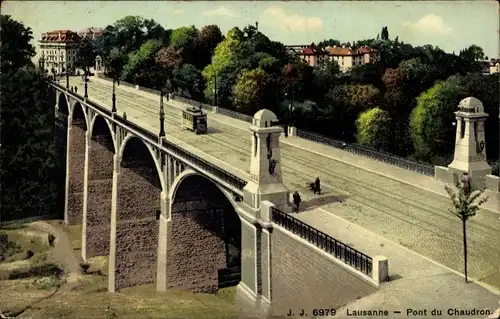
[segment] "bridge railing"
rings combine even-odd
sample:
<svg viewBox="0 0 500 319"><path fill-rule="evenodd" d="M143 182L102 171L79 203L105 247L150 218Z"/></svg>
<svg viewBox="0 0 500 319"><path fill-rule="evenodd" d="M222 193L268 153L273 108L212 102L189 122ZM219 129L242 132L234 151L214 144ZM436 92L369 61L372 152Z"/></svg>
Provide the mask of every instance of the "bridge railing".
<svg viewBox="0 0 500 319"><path fill-rule="evenodd" d="M371 277L373 268L372 258L367 255L356 250L328 235L305 223L297 219L290 215L285 213L274 207L271 208L272 216L272 222L299 236L303 239L309 242L338 259L342 261L346 264Z"/></svg>
<svg viewBox="0 0 500 319"><path fill-rule="evenodd" d="M237 189L242 190L246 184L246 181L216 166L205 160L182 149L167 140L163 140L163 145L176 155L184 159L189 163L193 164L202 168L207 172L211 174Z"/></svg>
<svg viewBox="0 0 500 319"><path fill-rule="evenodd" d="M434 176L434 166L431 164L419 162L376 150L354 143L348 143L314 133L299 129L297 129L297 135L298 137L344 150L354 154L359 155L373 159L419 173L428 176Z"/></svg>
<svg viewBox="0 0 500 319"><path fill-rule="evenodd" d="M401 157L373 149L354 143L349 143L297 128L297 135L298 137L344 150L354 154L366 157L425 175L430 176L434 176L434 167L432 164L414 161ZM235 111L220 107L218 107L218 113L247 122L252 122L252 116ZM195 106L199 106L200 102L181 96L175 96L175 100ZM159 94L159 92L148 88L140 87L141 90L155 94ZM201 103L202 107L208 110L213 110L214 106ZM126 82L120 82L120 85L125 84L125 86L134 87L134 86ZM109 78L103 78L109 81Z"/></svg>
<svg viewBox="0 0 500 319"><path fill-rule="evenodd" d="M226 183L230 186L242 191L246 183L246 181L207 161L191 153L164 139L163 138L162 146L166 148L180 159L185 161L189 164L193 164L202 170L218 178ZM113 114L113 119L118 123L129 127L139 133L152 140L157 141L159 136L117 114ZM106 114L110 116L112 115L111 111L88 99L86 103ZM56 83L51 83L63 90L65 90L62 86ZM70 94L79 95L74 92L70 92Z"/></svg>

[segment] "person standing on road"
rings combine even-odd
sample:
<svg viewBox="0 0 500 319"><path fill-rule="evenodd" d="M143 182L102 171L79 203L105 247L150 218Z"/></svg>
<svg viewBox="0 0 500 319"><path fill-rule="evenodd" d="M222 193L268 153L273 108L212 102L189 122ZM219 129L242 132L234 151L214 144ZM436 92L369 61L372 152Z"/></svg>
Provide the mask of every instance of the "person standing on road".
<svg viewBox="0 0 500 319"><path fill-rule="evenodd" d="M74 90L76 94L78 91L78 89L75 85Z"/></svg>
<svg viewBox="0 0 500 319"><path fill-rule="evenodd" d="M295 191L293 195L293 201L295 205L296 209L296 213L300 212L299 211L299 207L301 200L301 198L298 192L299 191Z"/></svg>
<svg viewBox="0 0 500 319"><path fill-rule="evenodd" d="M317 177L314 184L314 194L318 193L318 195L321 195L321 192L320 181L319 177Z"/></svg>

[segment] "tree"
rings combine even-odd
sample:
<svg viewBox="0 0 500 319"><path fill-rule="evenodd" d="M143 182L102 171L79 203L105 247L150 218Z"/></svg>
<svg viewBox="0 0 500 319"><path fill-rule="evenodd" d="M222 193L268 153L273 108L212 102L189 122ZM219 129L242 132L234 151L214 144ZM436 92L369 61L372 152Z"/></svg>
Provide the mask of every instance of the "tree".
<svg viewBox="0 0 500 319"><path fill-rule="evenodd" d="M199 31L194 25L177 28L173 31L171 36L170 45L181 52L183 59L186 63L190 63L195 64L197 59L195 53L197 41L199 37Z"/></svg>
<svg viewBox="0 0 500 319"><path fill-rule="evenodd" d="M55 168L54 135L54 117L53 105L49 98L49 90L44 74L36 71L30 59L35 53L34 47L29 43L31 39L31 29L7 16L1 15L2 26L1 30L2 42L1 48L0 99L0 126L2 130L0 145L0 178L2 182L0 194L2 206L2 219L9 220L37 215L52 214L55 210L56 189L55 176L57 172Z"/></svg>
<svg viewBox="0 0 500 319"><path fill-rule="evenodd" d="M460 51L459 56L464 59L468 61L473 61L484 60L485 56L484 52L482 48L476 45L472 45L467 48Z"/></svg>
<svg viewBox="0 0 500 319"><path fill-rule="evenodd" d="M216 25L207 25L200 30L197 41L196 45L198 53L197 56L197 65L202 69L211 62L211 58L214 53L216 47L224 38L218 26Z"/></svg>
<svg viewBox="0 0 500 319"><path fill-rule="evenodd" d="M119 48L113 48L110 52L107 58L106 63L108 72L109 72L114 79L118 79L121 76L123 69L127 62L127 57L123 50Z"/></svg>
<svg viewBox="0 0 500 319"><path fill-rule="evenodd" d="M381 40L389 40L389 34L387 26L384 26L382 29L381 34L380 32Z"/></svg>
<svg viewBox="0 0 500 319"><path fill-rule="evenodd" d="M417 104L410 116L410 126L413 143L417 156L423 159L430 160L434 155L451 153L455 134L455 130L451 123L454 122L454 112L459 101L463 95L463 91L458 77L452 77L446 81L439 82L429 89L421 94L417 98Z"/></svg>
<svg viewBox="0 0 500 319"><path fill-rule="evenodd" d="M144 19L139 16L127 16L123 18L118 20L114 23L115 35L115 46L122 48L125 53L128 53L139 49L139 47L143 44L145 39L145 35L143 31L144 27Z"/></svg>
<svg viewBox="0 0 500 319"><path fill-rule="evenodd" d="M170 46L166 47L164 46L157 51L155 57L155 63L162 67L167 69L172 70L181 66L182 62L183 62L180 50L176 50L174 47Z"/></svg>
<svg viewBox="0 0 500 319"><path fill-rule="evenodd" d="M175 68L173 72L173 76L176 87L180 88L188 93L190 98L197 100L201 99L203 95L203 78L200 71L194 66L190 64L184 64L179 68Z"/></svg>
<svg viewBox="0 0 500 319"><path fill-rule="evenodd" d="M162 44L167 45L169 44L172 31L173 30L166 30L159 24L154 20L152 19L145 19L142 24L143 28L144 31L145 28L144 37L147 40L159 40Z"/></svg>
<svg viewBox="0 0 500 319"><path fill-rule="evenodd" d="M155 80L148 74L150 70L154 63L154 59L156 52L160 49L161 42L157 40L149 40L142 45L141 45L140 49L134 52L130 53L126 64L123 69L122 73L122 77L126 80L135 82L139 84L143 85Z"/></svg>
<svg viewBox="0 0 500 319"><path fill-rule="evenodd" d="M373 108L360 114L356 121L357 133L357 141L361 144L376 149L385 150L389 150L392 138L391 137L393 133L391 129L391 119L389 113L379 108Z"/></svg>
<svg viewBox="0 0 500 319"><path fill-rule="evenodd" d="M251 70L243 70L237 82L234 87L234 101L236 109L248 114L252 114L260 109L264 100L266 94L265 90L268 79L268 76L264 70L258 68Z"/></svg>
<svg viewBox="0 0 500 319"><path fill-rule="evenodd" d="M82 68L85 72L89 72L89 70L95 63L96 54L94 45L91 41L84 39L79 45L76 55L75 62L75 67Z"/></svg>
<svg viewBox="0 0 500 319"><path fill-rule="evenodd" d="M401 90L403 82L403 76L400 70L399 69L387 68L382 78L382 80L387 91L388 90Z"/></svg>
<svg viewBox="0 0 500 319"><path fill-rule="evenodd" d="M237 78L237 73L241 70L239 60L235 51L238 46L244 39L242 31L235 27L228 32L224 40L218 44L212 57L211 64L208 65L203 69L202 74L206 82L205 97L209 100L214 101L214 92L215 88L213 79L217 76L218 103L229 101L232 93L232 88Z"/></svg>
<svg viewBox="0 0 500 319"><path fill-rule="evenodd" d="M32 64L31 59L35 54L35 48L29 43L33 39L31 27L25 27L23 23L14 20L8 15L0 15L0 40L1 38L0 53L1 58L0 63L2 73Z"/></svg>
<svg viewBox="0 0 500 319"><path fill-rule="evenodd" d="M488 201L488 197L480 198L484 191L485 190L471 190L470 181L465 173L465 178L463 182L457 181L455 185L456 190L454 190L447 185L445 185L445 189L451 199L454 208L449 210L449 211L460 219L462 223L464 252L464 266L465 282L467 283L468 280L467 275L467 247L466 224L469 218L474 217L479 210L481 205Z"/></svg>

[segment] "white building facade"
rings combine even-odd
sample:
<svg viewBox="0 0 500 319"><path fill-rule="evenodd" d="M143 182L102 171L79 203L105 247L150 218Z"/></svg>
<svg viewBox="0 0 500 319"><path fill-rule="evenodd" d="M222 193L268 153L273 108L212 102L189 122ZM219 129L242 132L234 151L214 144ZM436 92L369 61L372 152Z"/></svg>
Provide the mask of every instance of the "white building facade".
<svg viewBox="0 0 500 319"><path fill-rule="evenodd" d="M41 39L39 42L41 53L43 59L46 72L51 73L62 74L68 72L71 74L75 74L75 66L74 64L78 47L82 39L78 34L69 30L54 30L42 34Z"/></svg>

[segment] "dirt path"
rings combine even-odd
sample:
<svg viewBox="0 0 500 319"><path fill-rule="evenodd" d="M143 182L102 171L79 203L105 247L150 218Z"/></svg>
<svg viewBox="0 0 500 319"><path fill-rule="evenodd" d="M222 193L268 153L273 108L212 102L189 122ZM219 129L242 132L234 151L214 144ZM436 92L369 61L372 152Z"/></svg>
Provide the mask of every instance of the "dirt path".
<svg viewBox="0 0 500 319"><path fill-rule="evenodd" d="M53 234L55 236L54 251L53 249L54 257L57 262L61 264L64 268L67 275L67 282L72 283L77 282L82 276L78 258L75 256L70 239L64 231L45 222L41 221L37 221L30 224L34 227L45 232Z"/></svg>

